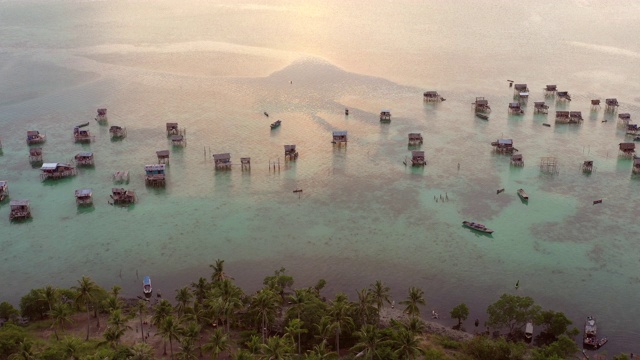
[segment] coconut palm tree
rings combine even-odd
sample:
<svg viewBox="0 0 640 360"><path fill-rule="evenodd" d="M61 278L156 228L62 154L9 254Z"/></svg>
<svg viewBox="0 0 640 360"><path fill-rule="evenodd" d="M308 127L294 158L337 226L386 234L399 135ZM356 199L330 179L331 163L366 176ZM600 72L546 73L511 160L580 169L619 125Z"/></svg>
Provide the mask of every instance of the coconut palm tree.
<svg viewBox="0 0 640 360"><path fill-rule="evenodd" d="M122 307L122 301L118 298L112 295L109 295L102 303L102 309L106 310L107 312L111 312L114 310L121 309Z"/></svg>
<svg viewBox="0 0 640 360"><path fill-rule="evenodd" d="M107 344L114 349L116 349L119 343L122 336L124 336L126 329L110 326L103 332L104 341L100 342L99 345Z"/></svg>
<svg viewBox="0 0 640 360"><path fill-rule="evenodd" d="M180 351L176 356L178 360L196 360L199 358L196 354L195 344L193 342L189 341L185 341L181 344Z"/></svg>
<svg viewBox="0 0 640 360"><path fill-rule="evenodd" d="M380 318L379 315L382 308L385 302L389 304L391 303L390 298L390 288L384 285L383 281L377 280L375 283L370 285L370 291L372 295L374 301L377 307L378 313L378 322Z"/></svg>
<svg viewBox="0 0 640 360"><path fill-rule="evenodd" d="M201 304L202 304L205 298L206 298L206 294L210 287L210 285L204 277L200 277L197 282L192 282L191 285L192 290L195 297L195 302Z"/></svg>
<svg viewBox="0 0 640 360"><path fill-rule="evenodd" d="M240 350L232 356L232 359L235 360L253 360L257 358L251 353L243 349Z"/></svg>
<svg viewBox="0 0 640 360"><path fill-rule="evenodd" d="M409 294L406 300L401 302L402 305L405 305L404 313L405 313L411 317L420 317L420 306L426 305L426 302L424 298L424 291L420 289L412 286L409 290Z"/></svg>
<svg viewBox="0 0 640 360"><path fill-rule="evenodd" d="M63 338L62 344L62 348L66 358L71 360L75 360L80 350L80 344L81 340L79 338L71 336Z"/></svg>
<svg viewBox="0 0 640 360"><path fill-rule="evenodd" d="M298 352L298 356L302 355L301 354L301 350L300 335L309 331L302 327L303 323L300 319L291 319L288 324L285 328L285 336L289 336L291 340L296 346L295 338L296 336L298 340L297 344Z"/></svg>
<svg viewBox="0 0 640 360"><path fill-rule="evenodd" d="M262 289L253 297L251 304L251 310L255 317L261 324L261 328L264 344L266 337L266 333L268 329L269 323L271 321L275 318L279 304L280 297L272 291L268 289Z"/></svg>
<svg viewBox="0 0 640 360"><path fill-rule="evenodd" d="M199 342L200 338L200 334L202 327L198 324L194 322L189 322L183 330L182 334L183 338L182 342L183 348L182 352L186 352L186 343L191 343L190 349L199 350L200 357L202 357L202 349Z"/></svg>
<svg viewBox="0 0 640 360"><path fill-rule="evenodd" d="M58 331L57 333L58 328L64 331L65 325L73 323L72 315L72 311L71 307L67 304L62 303L58 303L53 306L53 309L48 313L52 319L51 329L53 327L56 340L59 340Z"/></svg>
<svg viewBox="0 0 640 360"><path fill-rule="evenodd" d="M320 344L314 346L313 350L307 355L306 359L323 360L327 360L338 359L338 353L329 350L327 346L327 341L323 340Z"/></svg>
<svg viewBox="0 0 640 360"><path fill-rule="evenodd" d="M158 330L158 334L164 339L169 341L171 354L171 359L174 360L173 347L173 341L178 340L182 331L178 322L174 319L172 315L168 315L163 321L161 325Z"/></svg>
<svg viewBox="0 0 640 360"><path fill-rule="evenodd" d="M33 343L25 338L18 344L17 351L8 356L8 360L35 360L38 358L35 350L33 347Z"/></svg>
<svg viewBox="0 0 640 360"><path fill-rule="evenodd" d="M109 328L113 328L113 333L120 335L115 343L119 344L119 339L126 331L131 329L131 327L127 325L128 318L122 315L121 309L117 309L112 311L108 319Z"/></svg>
<svg viewBox="0 0 640 360"><path fill-rule="evenodd" d="M113 285L111 289L111 295L117 299L119 298L119 295L122 289L119 285Z"/></svg>
<svg viewBox="0 0 640 360"><path fill-rule="evenodd" d="M218 259L216 259L215 264L210 264L209 267L213 269L212 277L211 278L213 283L219 282L222 281L227 278L231 279L224 271L224 260Z"/></svg>
<svg viewBox="0 0 640 360"><path fill-rule="evenodd" d="M307 303L311 298L312 295L310 294L308 289L296 289L293 294L289 296L289 307L287 310L288 313L295 313L299 322L301 315L302 311ZM304 332L297 332L298 354L299 357L301 354L301 334ZM305 328L304 333L309 332Z"/></svg>
<svg viewBox="0 0 640 360"><path fill-rule="evenodd" d="M315 337L323 342L327 342L333 335L332 323L330 317L325 316L320 319L319 323L313 324L317 334Z"/></svg>
<svg viewBox="0 0 640 360"><path fill-rule="evenodd" d="M250 352L250 353L255 355L259 353L261 349L262 341L261 337L257 335L251 335L249 341L245 342L245 345Z"/></svg>
<svg viewBox="0 0 640 360"><path fill-rule="evenodd" d="M335 299L329 307L328 316L331 322L332 330L333 328L335 334L336 352L340 354L339 337L343 330L348 330L354 327L354 322L350 315L352 310L352 304L348 300L345 294L341 293L338 293Z"/></svg>
<svg viewBox="0 0 640 360"><path fill-rule="evenodd" d="M357 292L358 296L358 300L355 312L359 318L361 325L368 324L370 319L378 316L377 312L378 310L375 305L375 301L371 292L367 289L362 289Z"/></svg>
<svg viewBox="0 0 640 360"><path fill-rule="evenodd" d="M137 343L129 348L129 356L126 358L129 360L153 360L154 358L153 348L149 345L145 343Z"/></svg>
<svg viewBox="0 0 640 360"><path fill-rule="evenodd" d="M351 349L358 352L358 357L363 356L365 360L379 359L378 348L385 343L381 334L377 327L372 325L364 325L361 329L354 334L360 341Z"/></svg>
<svg viewBox="0 0 640 360"><path fill-rule="evenodd" d="M424 332L426 328L425 323L421 319L416 317L413 317L402 321L398 321L393 319L391 321L392 326L398 330L404 329L407 330L415 335L418 335Z"/></svg>
<svg viewBox="0 0 640 360"><path fill-rule="evenodd" d="M136 311L137 312L139 316L141 333L141 338L143 343L145 342L143 322L143 318L147 311L148 307L148 302L144 300L140 300L136 303L135 307Z"/></svg>
<svg viewBox="0 0 640 360"><path fill-rule="evenodd" d="M225 351L229 349L229 339L227 335L220 329L215 329L211 335L208 341L203 345L203 349L207 352L211 354L211 359L218 359L220 354Z"/></svg>
<svg viewBox="0 0 640 360"><path fill-rule="evenodd" d="M163 299L155 306L155 310L151 320L152 324L156 326L159 330L161 328L163 323L165 319L171 315L173 308L169 302L165 299ZM163 355L167 355L166 346L166 339L163 338L164 341L163 346Z"/></svg>
<svg viewBox="0 0 640 360"><path fill-rule="evenodd" d="M86 340L89 341L90 329L90 319L91 311L90 305L95 299L94 295L98 289L97 285L89 277L83 276L78 282L78 286L74 287L77 292L76 299L75 299L77 303L85 305L87 313L87 331Z"/></svg>
<svg viewBox="0 0 640 360"><path fill-rule="evenodd" d="M241 289L235 285L230 279L225 279L216 283L213 289L209 294L213 297L221 299L221 303L218 304L220 313L223 317L226 330L228 332L229 330L231 319L236 312L244 306L241 300L243 293Z"/></svg>
<svg viewBox="0 0 640 360"><path fill-rule="evenodd" d="M192 300L193 296L188 287L183 287L183 288L176 290L176 295L175 300L178 302L175 308L178 313L178 317L181 318L185 309L189 304Z"/></svg>
<svg viewBox="0 0 640 360"><path fill-rule="evenodd" d="M273 336L268 338L266 343L262 345L262 358L266 360L285 360L291 358L291 349L289 343L286 339L277 336Z"/></svg>
<svg viewBox="0 0 640 360"><path fill-rule="evenodd" d="M50 285L49 285L44 288L40 291L41 300L45 302L46 303L50 313L51 313L52 310L55 304L58 302L59 298L59 293L58 289L55 288Z"/></svg>
<svg viewBox="0 0 640 360"><path fill-rule="evenodd" d="M414 334L404 328L393 333L391 344L395 354L399 360L409 360L414 359L423 352L418 339Z"/></svg>

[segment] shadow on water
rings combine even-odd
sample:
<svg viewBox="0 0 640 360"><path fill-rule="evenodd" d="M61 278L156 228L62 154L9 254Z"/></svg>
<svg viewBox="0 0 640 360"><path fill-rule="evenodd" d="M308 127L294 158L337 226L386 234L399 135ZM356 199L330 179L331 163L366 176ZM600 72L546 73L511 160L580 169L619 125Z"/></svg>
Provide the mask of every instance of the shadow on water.
<svg viewBox="0 0 640 360"><path fill-rule="evenodd" d="M529 204L528 200L526 200L522 198L519 196L517 197L520 199L521 203L527 206L529 205Z"/></svg>
<svg viewBox="0 0 640 360"><path fill-rule="evenodd" d="M91 205L78 205L77 208L77 215L86 214L91 213L95 211L95 207L92 203Z"/></svg>
<svg viewBox="0 0 640 360"><path fill-rule="evenodd" d="M616 164L616 171L619 172L623 172L627 171L632 174L632 170L633 158L631 157L624 156L620 155L617 159Z"/></svg>
<svg viewBox="0 0 640 360"><path fill-rule="evenodd" d="M56 186L65 184L69 183L73 181L73 176L63 177L65 178L55 179L47 179L41 182L45 186Z"/></svg>
<svg viewBox="0 0 640 360"><path fill-rule="evenodd" d="M27 224L31 223L34 221L33 216L32 217L25 219L20 219L10 220L10 224L12 225L16 225Z"/></svg>
<svg viewBox="0 0 640 360"><path fill-rule="evenodd" d="M29 163L33 169L40 169L43 164L43 161L33 161Z"/></svg>
<svg viewBox="0 0 640 360"><path fill-rule="evenodd" d="M126 137L117 136L115 136L110 137L111 144L112 143L117 143L122 142L125 138Z"/></svg>

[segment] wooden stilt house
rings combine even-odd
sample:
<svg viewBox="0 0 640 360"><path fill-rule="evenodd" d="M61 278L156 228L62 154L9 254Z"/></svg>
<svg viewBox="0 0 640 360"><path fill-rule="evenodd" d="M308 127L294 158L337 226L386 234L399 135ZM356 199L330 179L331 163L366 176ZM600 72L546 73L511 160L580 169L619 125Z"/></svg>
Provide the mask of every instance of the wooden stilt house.
<svg viewBox="0 0 640 360"><path fill-rule="evenodd" d="M570 119L570 112L568 111L556 111L556 115L555 120L557 123L569 123Z"/></svg>
<svg viewBox="0 0 640 360"><path fill-rule="evenodd" d="M165 186L166 183L165 164L153 164L149 165L145 165L145 184L156 187Z"/></svg>
<svg viewBox="0 0 640 360"><path fill-rule="evenodd" d="M558 91L557 94L557 100L560 101L571 101L571 97L569 93L566 91Z"/></svg>
<svg viewBox="0 0 640 360"><path fill-rule="evenodd" d="M588 161L584 161L581 168L583 172L588 173L592 172L593 168L593 161L591 160L586 160Z"/></svg>
<svg viewBox="0 0 640 360"><path fill-rule="evenodd" d="M75 126L73 131L73 135L75 143L76 142L89 142L93 141L94 137L94 136L91 135L90 131L79 126Z"/></svg>
<svg viewBox="0 0 640 360"><path fill-rule="evenodd" d="M491 144L496 152L505 153L510 153L517 152L517 149L513 147L513 140L511 139L499 139L494 142L491 143Z"/></svg>
<svg viewBox="0 0 640 360"><path fill-rule="evenodd" d="M127 133L126 128L119 126L115 126L115 125L110 127L109 132L110 133L112 138L123 138L127 136Z"/></svg>
<svg viewBox="0 0 640 360"><path fill-rule="evenodd" d="M37 131L33 130L29 131L27 131L27 138L26 140L28 145L35 144L44 143L46 140L46 136L45 134L41 134Z"/></svg>
<svg viewBox="0 0 640 360"><path fill-rule="evenodd" d="M510 114L519 115L520 115L524 114L524 110L522 108L520 103L518 102L510 102L508 107L509 111Z"/></svg>
<svg viewBox="0 0 640 360"><path fill-rule="evenodd" d="M179 135L180 133L180 131L178 127L178 123L166 123L166 126L167 136L174 135Z"/></svg>
<svg viewBox="0 0 640 360"><path fill-rule="evenodd" d="M171 141L173 146L186 146L186 138L182 135L172 135L171 137Z"/></svg>
<svg viewBox="0 0 640 360"><path fill-rule="evenodd" d="M110 195L112 204L132 204L136 202L137 198L135 192L131 190L126 190L122 188L112 188L112 194Z"/></svg>
<svg viewBox="0 0 640 360"><path fill-rule="evenodd" d="M380 122L390 122L391 120L391 114L390 110L386 109L385 109L380 112Z"/></svg>
<svg viewBox="0 0 640 360"><path fill-rule="evenodd" d="M333 139L332 142L335 146L335 144L342 146L340 145L347 145L348 138L347 133L347 131L334 131L332 135Z"/></svg>
<svg viewBox="0 0 640 360"><path fill-rule="evenodd" d="M547 114L548 112L549 106L545 104L544 100L543 102L534 102L534 113L542 113Z"/></svg>
<svg viewBox="0 0 640 360"><path fill-rule="evenodd" d="M243 170L252 168L251 167L251 161L250 157L241 157L241 166Z"/></svg>
<svg viewBox="0 0 640 360"><path fill-rule="evenodd" d="M600 109L600 99L592 99L591 102L591 109L592 111L596 111L596 110Z"/></svg>
<svg viewBox="0 0 640 360"><path fill-rule="evenodd" d="M424 151L412 151L412 158L411 160L412 166L423 166L427 163L426 162Z"/></svg>
<svg viewBox="0 0 640 360"><path fill-rule="evenodd" d="M4 199L8 198L9 194L8 182L6 181L0 181L0 202L6 200Z"/></svg>
<svg viewBox="0 0 640 360"><path fill-rule="evenodd" d="M408 135L408 145L411 146L419 145L423 144L423 138L421 134L422 133L411 133L409 134Z"/></svg>
<svg viewBox="0 0 640 360"><path fill-rule="evenodd" d="M640 174L640 158L638 157L634 157L633 162L632 173L635 174Z"/></svg>
<svg viewBox="0 0 640 360"><path fill-rule="evenodd" d="M29 151L29 158L30 162L34 163L41 162L43 159L43 155L42 148L37 147L39 148L30 148Z"/></svg>
<svg viewBox="0 0 640 360"><path fill-rule="evenodd" d="M73 176L77 174L76 168L70 164L62 163L44 163L41 167L41 172L40 176L42 180L51 179L58 179Z"/></svg>
<svg viewBox="0 0 640 360"><path fill-rule="evenodd" d="M99 108L101 109L97 109L97 115L95 119L98 123L105 123L107 120L107 109L105 108Z"/></svg>
<svg viewBox="0 0 640 360"><path fill-rule="evenodd" d="M296 145L284 145L284 152L285 160L295 160L297 159L299 154L298 153L296 149Z"/></svg>
<svg viewBox="0 0 640 360"><path fill-rule="evenodd" d="M169 163L170 154L169 150L159 150L161 151L156 151L158 162L158 163L162 164L166 164Z"/></svg>
<svg viewBox="0 0 640 360"><path fill-rule="evenodd" d="M638 128L638 124L627 124L626 134L629 135L637 135L639 130Z"/></svg>
<svg viewBox="0 0 640 360"><path fill-rule="evenodd" d="M93 204L92 193L92 189L76 189L75 192L76 204L79 205L89 205Z"/></svg>
<svg viewBox="0 0 640 360"><path fill-rule="evenodd" d="M629 113L619 113L618 116L619 121L624 122L622 123L628 124L631 118L631 117Z"/></svg>
<svg viewBox="0 0 640 360"><path fill-rule="evenodd" d="M569 123L572 124L577 124L582 122L583 120L583 118L581 114L581 111L570 111L569 116Z"/></svg>
<svg viewBox="0 0 640 360"><path fill-rule="evenodd" d="M113 181L116 183L128 183L129 181L129 172L127 171L115 171L113 175Z"/></svg>
<svg viewBox="0 0 640 360"><path fill-rule="evenodd" d="M214 154L213 157L214 161L214 165L216 169L230 169L232 165L230 154L231 153L222 153L218 154Z"/></svg>
<svg viewBox="0 0 640 360"><path fill-rule="evenodd" d="M93 166L94 164L94 154L91 152L79 152L75 157L75 162L77 166Z"/></svg>
<svg viewBox="0 0 640 360"><path fill-rule="evenodd" d="M525 165L524 164L523 155L521 154L515 154L511 155L510 163L511 165L520 167Z"/></svg>
<svg viewBox="0 0 640 360"><path fill-rule="evenodd" d="M619 150L622 155L627 156L633 156L635 153L635 143L620 143L619 146Z"/></svg>
<svg viewBox="0 0 640 360"><path fill-rule="evenodd" d="M545 90L545 96L553 96L556 94L557 90L557 85L546 85Z"/></svg>
<svg viewBox="0 0 640 360"><path fill-rule="evenodd" d="M473 103L475 111L478 112L490 112L491 110L487 100L483 97L476 97L475 102Z"/></svg>
<svg viewBox="0 0 640 360"><path fill-rule="evenodd" d="M529 90L527 84L514 84L514 93L517 94L524 92L527 92L528 94Z"/></svg>
<svg viewBox="0 0 640 360"><path fill-rule="evenodd" d="M10 200L10 220L22 220L26 219L31 218L30 204L29 200L25 200L21 199L22 200Z"/></svg>
<svg viewBox="0 0 640 360"><path fill-rule="evenodd" d="M606 103L605 110L608 111L615 111L619 105L617 99L615 98L610 98L605 100L605 105Z"/></svg>
<svg viewBox="0 0 640 360"><path fill-rule="evenodd" d="M427 91L423 93L423 98L425 102L440 102L446 100L446 99L439 95L437 91Z"/></svg>

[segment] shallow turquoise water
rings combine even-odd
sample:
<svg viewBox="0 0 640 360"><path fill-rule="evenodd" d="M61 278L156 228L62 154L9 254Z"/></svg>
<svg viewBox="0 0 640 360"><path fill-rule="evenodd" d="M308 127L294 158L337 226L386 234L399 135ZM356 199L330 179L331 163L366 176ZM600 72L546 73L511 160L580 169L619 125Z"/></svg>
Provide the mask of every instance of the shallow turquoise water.
<svg viewBox="0 0 640 360"><path fill-rule="evenodd" d="M70 287L81 275L90 275L105 287L120 283L128 295L135 296L146 273L167 297L174 289L209 273L207 265L221 257L232 275L248 292L260 287L263 277L284 265L302 287L327 278L327 294L364 287L378 279L389 283L398 302L411 285L425 289L428 305L444 313L459 302L467 302L474 317L484 319L484 309L520 280L518 294L531 296L543 306L568 313L579 328L585 315L598 316L601 332L611 340L603 351L631 351L637 340L638 245L638 178L631 177L631 160L618 157L617 146L626 138L614 115L589 111L590 98L618 97L621 112L638 113L638 80L632 77L638 67L637 51L622 33L611 34L593 8L560 1L555 13L542 18L522 5L488 9L490 22L468 22L486 34L482 41L445 21L449 17L474 19L470 9L395 9L383 4L364 10L355 31L340 21L351 5L275 3L271 6L190 4L179 9L167 2L152 10L132 3L62 2L35 4L1 3L0 22L9 36L0 51L1 92L7 95L0 101L1 179L8 180L12 199L30 198L34 219L25 223L10 223L8 203L0 204L0 290L4 298L15 301L30 288L53 284ZM45 162L67 161L80 151L94 151L97 165L71 179L43 183L28 161L25 131L33 129L46 133ZM580 126L553 125L553 102L548 116L533 114L533 102L545 99L542 89L548 82L570 91L574 100L563 108L582 111L586 121ZM109 124L127 127L128 138L111 142L107 127L92 122L88 129L97 137L89 146L72 143L72 126L94 119L96 107L109 108ZM128 209L107 205L113 171L130 170L132 180L126 187L137 190L139 202ZM155 162L155 150L171 149L167 188L161 190L144 187L143 166ZM575 10L603 33L590 44L578 30L584 25L568 21L564 39L553 35L544 25ZM424 169L407 168L402 163L410 154L406 141L409 132L422 132L428 164ZM531 98L522 117L506 114L513 94L505 79L529 83ZM489 143L501 137L511 137L526 160L523 168L511 168L508 156L493 153ZM252 170L214 171L210 154L230 152L235 164L244 156L252 157ZM187 148L171 147L164 131L165 123L175 121L187 129ZM494 110L488 123L474 117L470 104L476 96L486 96ZM508 31L502 16L526 16L530 40ZM82 210L75 206L73 190L86 187L94 188L95 207ZM224 32L218 28L234 20L259 19L267 13L271 17L262 30L229 25ZM496 231L491 237L476 234L460 226L463 219L480 220ZM542 174L537 164L544 155L559 158L559 174ZM390 10L399 25L385 32L372 25L380 15ZM333 130L349 131L349 146L339 149L330 144ZM438 104L423 104L422 91L436 89L448 100ZM297 162L284 162L283 144L296 144L301 155ZM426 26L442 35L411 35L424 16L430 20ZM223 24L211 25L197 14L225 14ZM378 113L383 107L392 109L391 124L379 124ZM580 170L581 162L594 159L596 171L587 177ZM524 205L514 192L522 186L531 197ZM268 124L282 118L283 126L271 132ZM310 40L324 20L326 32ZM269 170L270 161L280 161L280 171ZM273 40L285 27L290 35ZM434 201L445 193L449 201ZM540 12L545 5L530 5Z"/></svg>

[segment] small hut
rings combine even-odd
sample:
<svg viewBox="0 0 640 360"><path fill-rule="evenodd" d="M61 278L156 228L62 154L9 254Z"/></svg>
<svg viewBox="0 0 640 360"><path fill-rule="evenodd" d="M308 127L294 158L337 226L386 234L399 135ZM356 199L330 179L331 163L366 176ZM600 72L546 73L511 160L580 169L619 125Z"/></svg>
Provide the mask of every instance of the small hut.
<svg viewBox="0 0 640 360"><path fill-rule="evenodd" d="M95 119L97 121L100 123L103 123L107 121L107 109L105 108L99 108L101 109L97 109L97 115Z"/></svg>
<svg viewBox="0 0 640 360"><path fill-rule="evenodd" d="M632 170L633 174L640 174L640 157L634 157L633 161L633 165Z"/></svg>
<svg viewBox="0 0 640 360"><path fill-rule="evenodd" d="M110 133L112 138L123 138L127 136L127 133L126 128L119 126L115 126L115 125L110 127L109 132Z"/></svg>
<svg viewBox="0 0 640 360"><path fill-rule="evenodd" d="M556 158L554 157L542 157L540 163L540 170L545 173L552 174L557 174L558 172L558 162Z"/></svg>
<svg viewBox="0 0 640 360"><path fill-rule="evenodd" d="M591 160L586 160L588 161L584 161L582 165L582 171L588 173L592 172L593 168L593 161Z"/></svg>
<svg viewBox="0 0 640 360"><path fill-rule="evenodd" d="M92 194L92 189L77 189L76 191L75 189L76 204L79 205L90 205L93 203Z"/></svg>
<svg viewBox="0 0 640 360"><path fill-rule="evenodd" d="M620 121L626 124L630 121L631 117L629 113L619 113L618 116L619 121Z"/></svg>
<svg viewBox="0 0 640 360"><path fill-rule="evenodd" d="M77 166L93 166L94 164L94 154L91 152L79 152L75 157L75 162Z"/></svg>
<svg viewBox="0 0 640 360"><path fill-rule="evenodd" d="M171 141L173 146L186 146L186 138L182 135L172 135L171 137Z"/></svg>
<svg viewBox="0 0 640 360"><path fill-rule="evenodd" d="M499 139L494 142L491 143L491 144L496 152L509 153L518 152L516 151L518 150L513 147L513 140L511 139Z"/></svg>
<svg viewBox="0 0 640 360"><path fill-rule="evenodd" d="M592 111L596 111L596 110L600 109L600 99L592 99L591 102L591 109Z"/></svg>
<svg viewBox="0 0 640 360"><path fill-rule="evenodd" d="M569 123L574 124L581 123L583 120L583 118L581 114L581 111L570 111L569 116Z"/></svg>
<svg viewBox="0 0 640 360"><path fill-rule="evenodd" d="M91 142L94 138L91 134L89 130L84 129L80 128L82 127L76 126L73 131L74 141L77 142Z"/></svg>
<svg viewBox="0 0 640 360"><path fill-rule="evenodd" d="M423 144L423 138L421 134L422 133L410 133L408 136L408 145L410 146L415 145L419 145Z"/></svg>
<svg viewBox="0 0 640 360"><path fill-rule="evenodd" d="M33 163L41 162L43 159L43 155L42 148L38 148L30 148L29 151L29 158L30 162L35 162Z"/></svg>
<svg viewBox="0 0 640 360"><path fill-rule="evenodd" d="M605 100L605 104L606 104L605 110L610 111L615 111L619 105L617 99L615 98L610 98Z"/></svg>
<svg viewBox="0 0 640 360"><path fill-rule="evenodd" d="M293 160L297 159L298 155L299 155L296 149L296 145L284 145L284 153L285 159Z"/></svg>
<svg viewBox="0 0 640 360"><path fill-rule="evenodd" d="M527 84L514 84L514 92L517 94L524 92L527 92L528 94L529 90Z"/></svg>
<svg viewBox="0 0 640 360"><path fill-rule="evenodd" d="M638 124L627 124L626 134L631 135L636 135L638 132Z"/></svg>
<svg viewBox="0 0 640 360"><path fill-rule="evenodd" d="M569 123L570 119L570 112L568 111L556 111L556 114L555 121L561 123Z"/></svg>
<svg viewBox="0 0 640 360"><path fill-rule="evenodd" d="M424 151L412 151L412 158L411 160L412 166L424 166L426 163Z"/></svg>
<svg viewBox="0 0 640 360"><path fill-rule="evenodd" d="M547 114L548 112L549 106L545 104L544 100L543 102L534 102L534 113L542 113Z"/></svg>
<svg viewBox="0 0 640 360"><path fill-rule="evenodd" d="M216 169L227 169L231 168L232 165L231 160L230 153L222 153L220 154L214 154L213 157L214 161L214 165Z"/></svg>
<svg viewBox="0 0 640 360"><path fill-rule="evenodd" d="M545 96L553 96L556 94L557 90L557 85L546 85L545 90Z"/></svg>
<svg viewBox="0 0 640 360"><path fill-rule="evenodd" d="M438 102L446 100L446 99L439 95L437 91L427 91L423 93L423 98L425 102Z"/></svg>
<svg viewBox="0 0 640 360"><path fill-rule="evenodd" d="M129 172L127 171L117 171L112 175L114 183L128 183L129 181Z"/></svg>
<svg viewBox="0 0 640 360"><path fill-rule="evenodd" d="M44 143L46 139L46 135L45 134L41 134L37 131L33 130L29 131L27 131L27 138L26 140L28 145L42 143Z"/></svg>
<svg viewBox="0 0 640 360"><path fill-rule="evenodd" d="M8 182L6 181L0 181L0 202L7 198L9 195Z"/></svg>
<svg viewBox="0 0 640 360"><path fill-rule="evenodd" d="M45 163L40 168L41 172L40 176L42 180L51 179L58 179L75 175L77 174L77 169L70 164L62 163Z"/></svg>
<svg viewBox="0 0 640 360"><path fill-rule="evenodd" d="M633 156L635 153L635 143L620 143L619 146L619 151L625 156Z"/></svg>
<svg viewBox="0 0 640 360"><path fill-rule="evenodd" d="M178 123L166 123L166 126L167 136L173 135L177 135L181 132L180 131L178 127Z"/></svg>
<svg viewBox="0 0 640 360"><path fill-rule="evenodd" d="M571 101L571 97L569 93L566 91L558 91L557 94L557 99L560 101Z"/></svg>
<svg viewBox="0 0 640 360"><path fill-rule="evenodd" d="M511 156L510 163L511 165L520 167L524 166L523 154L514 154Z"/></svg>
<svg viewBox="0 0 640 360"><path fill-rule="evenodd" d="M476 112L490 112L491 110L487 100L483 97L476 97L475 102L471 104L473 104Z"/></svg>
<svg viewBox="0 0 640 360"><path fill-rule="evenodd" d="M144 169L145 171L145 184L152 186L165 186L166 183L165 164L153 164L151 165L145 165Z"/></svg>
<svg viewBox="0 0 640 360"><path fill-rule="evenodd" d="M243 170L246 169L250 169L251 165L251 162L250 157L241 157L241 166Z"/></svg>
<svg viewBox="0 0 640 360"><path fill-rule="evenodd" d="M391 120L391 115L390 110L385 109L380 112L380 121L383 122L390 122Z"/></svg>
<svg viewBox="0 0 640 360"><path fill-rule="evenodd" d="M21 220L31 218L30 204L29 200L11 200L10 203L10 220Z"/></svg>
<svg viewBox="0 0 640 360"><path fill-rule="evenodd" d="M332 142L333 144L342 145L346 145L348 140L347 131L333 131L333 138Z"/></svg>
<svg viewBox="0 0 640 360"><path fill-rule="evenodd" d="M158 162L158 163L162 164L166 164L170 162L169 161L170 154L169 150L159 150L161 151L156 151Z"/></svg>
<svg viewBox="0 0 640 360"><path fill-rule="evenodd" d="M524 110L522 108L520 103L518 102L511 102L508 107L509 111L509 113L516 115L520 115L524 114Z"/></svg>
<svg viewBox="0 0 640 360"><path fill-rule="evenodd" d="M135 192L130 190L126 190L122 188L112 188L112 193L110 196L112 200L112 204L131 204L135 203L137 199Z"/></svg>

